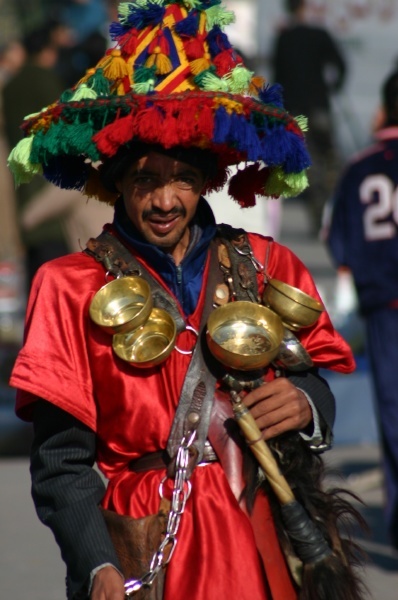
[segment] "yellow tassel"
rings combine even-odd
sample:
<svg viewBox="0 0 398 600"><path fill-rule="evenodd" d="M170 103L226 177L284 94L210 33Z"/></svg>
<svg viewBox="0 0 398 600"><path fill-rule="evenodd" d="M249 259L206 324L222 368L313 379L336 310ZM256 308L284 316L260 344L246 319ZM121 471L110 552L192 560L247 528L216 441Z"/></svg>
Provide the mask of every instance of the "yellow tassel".
<svg viewBox="0 0 398 600"><path fill-rule="evenodd" d="M196 76L209 68L211 64L209 58L208 59L205 54L205 56L194 60L190 63L190 67L192 74Z"/></svg>
<svg viewBox="0 0 398 600"><path fill-rule="evenodd" d="M106 77L111 80L117 80L125 78L129 74L128 67L126 62L121 55L121 51L116 49L111 52L104 60L102 67L103 67L103 72Z"/></svg>
<svg viewBox="0 0 398 600"><path fill-rule="evenodd" d="M257 97L258 95L259 90L263 89L265 85L266 81L263 77L259 76L253 76L250 82L249 89L249 93L252 95Z"/></svg>
<svg viewBox="0 0 398 600"><path fill-rule="evenodd" d="M155 65L156 69L156 74L161 75L166 75L172 71L172 65L171 61L167 55L161 52L160 46L155 48L153 53L149 55L145 63L145 67L149 68Z"/></svg>
<svg viewBox="0 0 398 600"><path fill-rule="evenodd" d="M229 114L232 114L233 112L237 114L243 114L244 110L244 108L242 104L238 102L228 98L216 97L213 101L216 107L217 106L223 106Z"/></svg>

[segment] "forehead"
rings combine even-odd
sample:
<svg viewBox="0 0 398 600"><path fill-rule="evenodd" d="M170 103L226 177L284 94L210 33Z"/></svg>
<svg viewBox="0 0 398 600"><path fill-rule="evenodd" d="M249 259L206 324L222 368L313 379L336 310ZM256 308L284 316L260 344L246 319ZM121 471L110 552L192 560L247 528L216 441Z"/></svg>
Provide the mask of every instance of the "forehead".
<svg viewBox="0 0 398 600"><path fill-rule="evenodd" d="M129 170L136 171L140 171L142 170L154 173L179 173L185 171L196 174L200 176L202 173L200 169L190 164L167 155L155 152L151 152L146 154L132 164Z"/></svg>

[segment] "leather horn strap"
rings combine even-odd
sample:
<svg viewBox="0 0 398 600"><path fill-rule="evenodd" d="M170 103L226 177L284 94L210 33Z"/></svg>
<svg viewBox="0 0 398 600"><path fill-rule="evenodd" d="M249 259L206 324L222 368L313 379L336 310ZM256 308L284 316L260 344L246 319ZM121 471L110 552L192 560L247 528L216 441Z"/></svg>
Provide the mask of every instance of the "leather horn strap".
<svg viewBox="0 0 398 600"><path fill-rule="evenodd" d="M214 399L215 386L218 375L215 371L214 359L210 356L205 337L207 319L213 307L213 295L217 284L223 282L223 277L219 267L217 246L219 241L216 239L211 242L210 249L210 262L205 301L199 331L199 335L183 385L179 402L167 445L168 454L174 458L176 454L182 438L190 431L196 429L196 438L193 445L196 454L189 468L191 471L195 465L202 461L204 446L207 436Z"/></svg>
<svg viewBox="0 0 398 600"><path fill-rule="evenodd" d="M176 324L177 332L180 333L185 330L186 324L177 304L173 298L163 287L131 253L115 236L105 231L96 238L91 238L87 243L86 253L94 257L97 261L102 262L107 270L114 268L121 271L124 275L135 274L146 280L150 285L153 298L153 305L158 308L162 308L172 316Z"/></svg>

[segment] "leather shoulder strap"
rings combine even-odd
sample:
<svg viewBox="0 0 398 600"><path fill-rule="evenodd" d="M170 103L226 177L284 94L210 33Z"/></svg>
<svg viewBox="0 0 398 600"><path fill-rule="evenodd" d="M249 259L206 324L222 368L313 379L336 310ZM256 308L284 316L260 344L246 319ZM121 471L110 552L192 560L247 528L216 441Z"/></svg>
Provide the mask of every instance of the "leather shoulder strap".
<svg viewBox="0 0 398 600"><path fill-rule="evenodd" d="M165 309L175 320L178 334L186 329L186 324L177 304L174 299L167 291L134 256L115 236L105 231L96 238L91 238L87 243L86 253L94 257L97 261L102 262L106 271L111 273L116 276L121 273L125 275L129 274L138 275L148 282L152 290L154 307Z"/></svg>

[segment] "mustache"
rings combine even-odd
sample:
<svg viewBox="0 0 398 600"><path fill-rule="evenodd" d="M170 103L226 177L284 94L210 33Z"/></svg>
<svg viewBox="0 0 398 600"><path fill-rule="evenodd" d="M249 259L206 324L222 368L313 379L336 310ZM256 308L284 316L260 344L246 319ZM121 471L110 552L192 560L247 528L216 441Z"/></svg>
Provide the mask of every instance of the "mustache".
<svg viewBox="0 0 398 600"><path fill-rule="evenodd" d="M186 217L186 212L185 208L181 207L175 207L168 211L164 211L160 209L155 207L155 208L144 210L142 216L143 220L147 220L154 216L162 217L163 218L179 216Z"/></svg>

